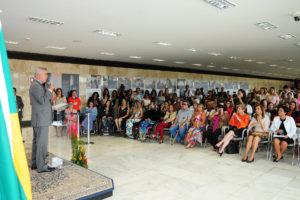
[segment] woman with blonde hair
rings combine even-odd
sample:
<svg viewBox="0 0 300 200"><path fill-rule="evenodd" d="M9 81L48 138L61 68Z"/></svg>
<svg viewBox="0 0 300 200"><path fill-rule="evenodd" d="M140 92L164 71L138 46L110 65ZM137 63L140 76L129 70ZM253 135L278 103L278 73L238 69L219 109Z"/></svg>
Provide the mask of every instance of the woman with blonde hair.
<svg viewBox="0 0 300 200"><path fill-rule="evenodd" d="M230 127L229 131L224 137L215 147L221 157L225 149L231 140L235 137L241 137L243 133L243 130L248 126L250 119L249 115L245 113L245 108L246 108L245 104L238 104L237 107L237 112L232 114L232 116L229 122Z"/></svg>
<svg viewBox="0 0 300 200"><path fill-rule="evenodd" d="M264 107L261 105L256 105L254 109L255 109L255 113L253 118L251 120L248 127L250 135L249 135L244 156L242 162L252 163L254 160L255 153L258 147L259 142L264 139L264 140L268 138L268 132L270 124L270 120L268 116L265 113ZM252 152L249 159L248 160L248 155L251 148L252 148Z"/></svg>

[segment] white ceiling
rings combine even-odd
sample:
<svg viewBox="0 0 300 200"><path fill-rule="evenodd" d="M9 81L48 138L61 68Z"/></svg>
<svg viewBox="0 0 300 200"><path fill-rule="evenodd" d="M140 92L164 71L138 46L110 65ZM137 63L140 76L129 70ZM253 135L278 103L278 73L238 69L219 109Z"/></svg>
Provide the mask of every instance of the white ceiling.
<svg viewBox="0 0 300 200"><path fill-rule="evenodd" d="M300 42L300 22L295 22L291 14L296 11L300 11L300 0L229 0L235 7L221 10L201 0L81 0L2 0L0 7L0 14L5 40L18 41L19 45L6 44L7 50L94 59L148 64L160 66L180 67L205 70L293 79L300 78L300 48L295 44ZM44 18L64 22L62 26L49 25L32 22L26 19L30 16ZM272 30L264 30L254 25L258 22L270 22L279 28ZM121 33L118 37L103 36L92 31L102 29ZM296 39L284 40L278 37L283 34L293 34ZM65 50L48 49L44 47L48 45L65 47ZM172 43L172 46L162 46L152 43L158 41ZM100 52L114 52L113 56L101 55ZM209 55L208 52L215 52L223 54L219 56ZM188 48L195 48L198 52L191 52L184 50ZM164 59L166 62L154 62L154 58ZM128 56L141 56L143 59L133 59ZM256 62L245 62L246 59L252 59ZM175 61L182 61L186 64L176 64ZM256 64L257 60L266 64ZM207 65L214 65L214 68L208 68ZM232 60L230 56L240 57ZM193 66L199 62L202 66ZM72 42L78 39L82 42ZM28 36L31 40L25 40ZM273 64L278 66L269 67Z"/></svg>

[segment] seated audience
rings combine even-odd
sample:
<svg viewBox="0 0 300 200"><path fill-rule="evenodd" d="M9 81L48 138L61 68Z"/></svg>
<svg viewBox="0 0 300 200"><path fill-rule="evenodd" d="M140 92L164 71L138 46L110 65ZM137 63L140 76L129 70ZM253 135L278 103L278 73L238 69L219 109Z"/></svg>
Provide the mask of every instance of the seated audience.
<svg viewBox="0 0 300 200"><path fill-rule="evenodd" d="M204 112L204 108L203 104L199 104L199 105L196 104L197 106L192 117L192 122L193 126L189 129L186 139L187 143L188 143L186 147L187 149L189 148L193 148L197 142L201 144L202 144L203 138L203 131L205 127L206 119L206 113Z"/></svg>
<svg viewBox="0 0 300 200"><path fill-rule="evenodd" d="M274 118L274 119L271 126L271 131L275 132L274 133L273 136L274 150L276 154L272 157L274 158L273 162L277 162L283 159L283 154L287 148L288 144L293 144L295 139L297 135L296 133L297 129L294 119L291 117L287 116L288 109L287 108L283 106L279 106L278 109L278 116Z"/></svg>
<svg viewBox="0 0 300 200"><path fill-rule="evenodd" d="M89 131L93 130L93 122L95 121L97 117L98 111L96 107L94 107L94 105L93 101L91 101L88 103L88 107L86 107L83 113L85 116L84 121L83 119L82 126L86 129L84 130L88 130L88 123L89 125ZM88 113L90 114L88 120Z"/></svg>
<svg viewBox="0 0 300 200"><path fill-rule="evenodd" d="M101 119L102 117L101 124L101 132L105 133L109 133L109 129L111 128L111 125L113 121L114 112L112 107L111 106L111 101L109 100L107 100L105 106L102 107L101 112Z"/></svg>
<svg viewBox="0 0 300 200"><path fill-rule="evenodd" d="M256 105L254 109L255 109L255 113L248 126L249 131L249 135L244 156L242 160L242 162L252 163L254 160L255 153L258 147L259 142L263 139L265 140L268 138L269 134L268 130L269 130L270 123L270 119L269 118L265 113L264 109L262 105ZM252 152L249 158L248 157L249 152L252 147Z"/></svg>
<svg viewBox="0 0 300 200"><path fill-rule="evenodd" d="M210 116L209 115L208 119L210 122L208 129L205 134L206 138L207 136L208 141L214 148L216 150L215 146L218 142L218 139L221 134L221 130L223 126L227 126L230 118L228 112L224 110L224 106L220 104L217 107L217 111Z"/></svg>
<svg viewBox="0 0 300 200"><path fill-rule="evenodd" d="M164 117L162 122L158 124L157 129L156 129L154 134L150 136L153 138L155 138L157 135L159 131L160 133L160 138L159 143L160 145L163 141L163 134L164 136L163 132L164 128L167 128L171 126L171 125L174 121L176 117L177 112L174 110L174 106L170 104L168 112L167 111Z"/></svg>
<svg viewBox="0 0 300 200"><path fill-rule="evenodd" d="M159 110L157 110L155 103L156 102L151 101L151 102L148 109L143 115L142 121L140 125L139 136L142 141L144 141L146 139L146 135L148 130L149 125L154 124L158 121L160 120L160 114Z"/></svg>
<svg viewBox="0 0 300 200"><path fill-rule="evenodd" d="M178 142L182 139L183 135L187 128L192 116L192 114L188 108L188 102L185 100L184 99L182 106L182 107L179 111L174 122L171 126L170 128L170 132L175 139L175 137ZM177 130L179 129L178 134L177 134Z"/></svg>
<svg viewBox="0 0 300 200"><path fill-rule="evenodd" d="M216 143L216 149L218 149L218 153L219 153L221 157L225 149L229 143L233 138L234 137L241 137L242 135L243 130L248 126L250 119L249 115L245 113L245 104L238 104L237 107L237 113L233 113L233 114L229 122L230 127L229 131L224 137L217 145Z"/></svg>
<svg viewBox="0 0 300 200"><path fill-rule="evenodd" d="M115 120L115 123L117 128L117 132L120 132L121 130L121 125L124 120L127 120L125 119L129 116L129 112L130 110L128 106L127 107L127 102L125 98L123 98L122 101L121 107L120 105L118 111L118 116Z"/></svg>
<svg viewBox="0 0 300 200"><path fill-rule="evenodd" d="M135 101L133 106L133 110L132 114L128 120L127 119L126 126L126 135L130 138L134 138L133 135L132 129L133 125L133 123L135 123L140 122L143 116L143 110L138 101Z"/></svg>

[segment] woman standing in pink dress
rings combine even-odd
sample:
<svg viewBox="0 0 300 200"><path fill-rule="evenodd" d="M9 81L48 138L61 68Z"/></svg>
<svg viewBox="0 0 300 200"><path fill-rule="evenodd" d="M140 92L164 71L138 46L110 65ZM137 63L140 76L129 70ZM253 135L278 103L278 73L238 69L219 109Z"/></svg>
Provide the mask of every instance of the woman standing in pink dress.
<svg viewBox="0 0 300 200"><path fill-rule="evenodd" d="M67 126L67 135L69 138L73 136L73 133L76 138L78 137L77 134L77 109L76 111L73 107L73 103L70 102L68 105L68 109L65 110L65 123Z"/></svg>

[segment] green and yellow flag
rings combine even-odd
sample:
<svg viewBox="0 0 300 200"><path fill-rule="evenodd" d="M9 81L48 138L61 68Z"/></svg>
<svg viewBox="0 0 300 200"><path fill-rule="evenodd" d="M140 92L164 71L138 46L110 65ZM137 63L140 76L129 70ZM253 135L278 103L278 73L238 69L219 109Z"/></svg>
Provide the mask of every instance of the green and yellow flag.
<svg viewBox="0 0 300 200"><path fill-rule="evenodd" d="M3 34L1 23L0 20L0 199L6 200L32 199L31 186L29 173L27 161L22 140L20 127L16 105L12 84L11 76Z"/></svg>

